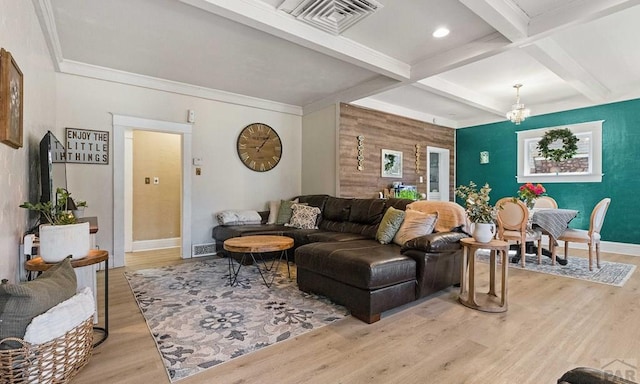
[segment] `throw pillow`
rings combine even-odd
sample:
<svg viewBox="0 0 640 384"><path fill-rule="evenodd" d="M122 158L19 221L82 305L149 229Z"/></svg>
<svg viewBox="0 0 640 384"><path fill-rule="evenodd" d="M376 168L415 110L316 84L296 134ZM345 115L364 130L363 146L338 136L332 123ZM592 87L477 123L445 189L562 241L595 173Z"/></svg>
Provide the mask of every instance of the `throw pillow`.
<svg viewBox="0 0 640 384"><path fill-rule="evenodd" d="M267 224L275 224L277 219L278 213L280 206L280 201L275 200L277 201L270 201L269 204L269 215L267 220Z"/></svg>
<svg viewBox="0 0 640 384"><path fill-rule="evenodd" d="M51 308L75 295L77 287L77 282L70 258L65 258L64 260L51 267L34 280L18 284L10 284L5 281L0 285L0 329L0 340L7 337L14 337L23 338L28 324L37 316L45 312Z"/></svg>
<svg viewBox="0 0 640 384"><path fill-rule="evenodd" d="M289 223L284 225L302 229L317 229L316 223L317 219L321 212L319 208L300 204L293 204L292 209L293 212Z"/></svg>
<svg viewBox="0 0 640 384"><path fill-rule="evenodd" d="M281 200L279 210L278 208L278 213L275 224L282 225L290 222L291 217L293 212L292 207L293 204L299 204L308 205L305 203L298 203L298 199L294 200Z"/></svg>
<svg viewBox="0 0 640 384"><path fill-rule="evenodd" d="M392 241L394 237L401 225L404 219L405 213L404 211L390 207L389 207L385 213L379 225L376 235L376 240L383 244L388 244Z"/></svg>
<svg viewBox="0 0 640 384"><path fill-rule="evenodd" d="M437 213L429 214L414 210L409 209L405 211L405 218L393 239L394 243L401 246L407 241L417 237L425 235L433 232L438 217Z"/></svg>

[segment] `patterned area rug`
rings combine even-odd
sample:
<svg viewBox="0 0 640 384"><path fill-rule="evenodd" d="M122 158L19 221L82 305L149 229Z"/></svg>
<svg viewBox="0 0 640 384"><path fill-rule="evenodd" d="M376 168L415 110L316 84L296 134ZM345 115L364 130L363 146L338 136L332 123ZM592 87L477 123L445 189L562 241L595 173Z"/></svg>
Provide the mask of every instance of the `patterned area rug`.
<svg viewBox="0 0 640 384"><path fill-rule="evenodd" d="M549 257L542 256L542 262L539 266L537 263L537 255L533 254L526 254L526 270L566 277L584 280L622 287L636 269L635 265L607 261L601 260L601 269L596 268L594 259L593 271L589 271L588 262L588 258L576 257L569 257L567 265L563 266L557 263L553 266ZM477 253L478 260L488 263L489 259L489 250L479 250ZM521 264L510 263L509 267L522 269ZM509 251L509 259L516 254L516 251Z"/></svg>
<svg viewBox="0 0 640 384"><path fill-rule="evenodd" d="M266 288L255 266L243 266L238 277L238 285L230 288L227 259L217 258L154 269L148 269L125 273L138 304L156 342L171 381L176 381L206 369L281 341L289 339L331 323L348 315L348 311L344 307L335 305L325 298L307 294L298 290L295 278L295 268L291 268L292 278L288 278L286 264L281 264L271 288Z"/></svg>

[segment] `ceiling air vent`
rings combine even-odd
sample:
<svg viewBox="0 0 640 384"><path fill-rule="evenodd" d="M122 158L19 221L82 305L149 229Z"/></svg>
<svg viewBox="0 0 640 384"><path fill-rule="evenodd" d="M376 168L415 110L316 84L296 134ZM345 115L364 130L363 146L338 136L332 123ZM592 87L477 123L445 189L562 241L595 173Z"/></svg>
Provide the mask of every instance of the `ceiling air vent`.
<svg viewBox="0 0 640 384"><path fill-rule="evenodd" d="M300 20L315 27L335 35L338 35L364 18L372 14L383 7L381 4L373 0L286 0L277 8L288 13Z"/></svg>

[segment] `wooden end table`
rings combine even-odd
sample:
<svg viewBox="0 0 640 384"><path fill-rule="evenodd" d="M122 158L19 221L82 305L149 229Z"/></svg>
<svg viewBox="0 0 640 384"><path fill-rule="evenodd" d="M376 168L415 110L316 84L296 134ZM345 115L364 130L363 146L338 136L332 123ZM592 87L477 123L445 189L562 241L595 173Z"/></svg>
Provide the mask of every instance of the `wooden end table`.
<svg viewBox="0 0 640 384"><path fill-rule="evenodd" d="M255 235L227 239L223 244L224 249L230 252L241 253L242 255L237 271L233 265L233 257L228 256L229 278L231 287L237 283L237 278L246 257L249 256L252 260L259 272L265 285L269 288L274 281L278 268L284 256L286 260L289 279L291 277L287 250L293 247L294 242L292 238L284 236L264 235ZM272 260L270 266L263 257L263 253L281 251L280 257ZM271 280L267 283L267 278L264 276L271 272ZM258 254L261 263L255 258Z"/></svg>
<svg viewBox="0 0 640 384"><path fill-rule="evenodd" d="M476 241L472 238L465 238L460 240L463 250L461 281L459 300L465 306L482 311L489 312L505 312L507 308L508 274L508 255L509 245L506 241L496 240L494 239L487 243L481 243ZM485 294L481 294L479 300L475 290L475 269L476 259L475 254L478 249L486 249L490 250L490 275L489 292ZM496 253L501 255L502 278L501 281L501 294L499 298L496 292Z"/></svg>
<svg viewBox="0 0 640 384"><path fill-rule="evenodd" d="M94 348L103 343L108 337L108 272L109 270L108 265L109 255L106 250L91 249L87 256L81 259L72 259L71 264L73 268L77 268L84 267L104 262L105 279L104 300L104 314L105 316L104 327L100 327L94 326L93 329L103 333L103 337L92 345ZM39 256L25 262L25 268L27 271L40 273L46 271L56 263L47 263Z"/></svg>

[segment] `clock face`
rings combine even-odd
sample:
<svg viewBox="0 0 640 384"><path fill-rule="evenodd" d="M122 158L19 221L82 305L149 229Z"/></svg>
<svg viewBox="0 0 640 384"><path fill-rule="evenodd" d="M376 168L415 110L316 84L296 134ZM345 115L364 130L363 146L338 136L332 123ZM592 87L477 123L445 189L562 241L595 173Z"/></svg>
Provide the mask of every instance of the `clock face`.
<svg viewBox="0 0 640 384"><path fill-rule="evenodd" d="M263 172L271 170L279 163L282 152L282 146L280 138L276 132L268 125L260 123L254 123L247 126L241 131L237 141L237 151L240 158L244 165L254 171Z"/></svg>

